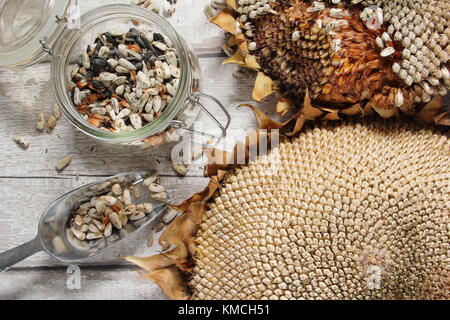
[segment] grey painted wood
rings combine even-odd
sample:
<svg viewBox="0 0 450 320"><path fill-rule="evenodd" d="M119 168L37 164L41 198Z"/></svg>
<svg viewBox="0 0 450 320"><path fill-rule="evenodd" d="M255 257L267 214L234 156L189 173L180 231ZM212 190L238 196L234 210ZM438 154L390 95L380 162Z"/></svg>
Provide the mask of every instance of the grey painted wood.
<svg viewBox="0 0 450 320"><path fill-rule="evenodd" d="M177 178L168 161L170 148L165 148L148 154L130 155L99 144L74 129L64 118L59 121L55 130L51 135L35 132L34 122L38 112L50 113L53 103L49 81L50 77L50 66L48 61L23 70L0 70L0 132L2 139L0 146L0 252L32 239L35 235L40 214L57 197L73 189L102 177L128 171L141 169L156 170L163 176L162 181L168 188L171 201L178 202L203 189L207 182L206 178L201 177L201 170L193 170L187 178ZM40 253L18 264L14 270L0 274L0 299L132 299L136 298L155 299L164 298L158 287L138 277L134 269L118 257L125 254L146 256L156 253L159 248L156 240L159 235L155 235L154 247L147 248L147 232L142 232L129 239L127 243L93 260L81 267L82 279L80 290L68 290L66 284L67 278L66 267L59 264L44 253ZM229 132L229 141L245 136L242 130L256 127L256 121L248 109L236 110L240 103L251 102L252 80L235 79L232 74L233 66L220 67L224 57L220 57L224 33L216 27L208 23L203 14L203 7L209 0L179 0L177 9L170 21L191 45L199 56L203 77L203 91L216 97L226 106L233 118ZM113 0L81 0L82 10L87 11L104 4L130 2ZM57 159L68 154L74 158L72 164L62 173L58 173L53 169ZM31 143L29 150L23 151L11 140L14 135L24 135ZM257 105L273 116L274 97L270 97L265 103Z"/></svg>

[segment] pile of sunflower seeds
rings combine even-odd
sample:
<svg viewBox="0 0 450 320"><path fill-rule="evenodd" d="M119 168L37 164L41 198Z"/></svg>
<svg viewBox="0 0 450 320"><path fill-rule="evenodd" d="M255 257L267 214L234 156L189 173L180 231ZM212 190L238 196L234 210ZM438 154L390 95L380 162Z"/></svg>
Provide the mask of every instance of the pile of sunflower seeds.
<svg viewBox="0 0 450 320"><path fill-rule="evenodd" d="M72 217L68 226L68 231L72 233L75 238L81 241L86 241L97 240L106 238L108 240L112 237L117 236L117 231L123 237L127 235L134 227L130 224L135 224L153 212L154 205L149 202L134 204L141 197L141 193L139 185L133 186L128 188L124 188L119 184L115 184L111 187L111 191L101 196L92 197L89 202L83 203L72 213ZM145 180L144 185L149 188L152 198L156 200L163 201L167 200L167 195L164 187L158 184L159 180L159 176L151 176Z"/></svg>
<svg viewBox="0 0 450 320"><path fill-rule="evenodd" d="M178 55L170 39L160 33L144 29L131 28L125 33L114 31L105 32L97 37L93 45L89 45L86 51L80 55L77 66L72 70L71 77L74 84L72 91L72 100L78 111L91 125L112 132L123 132L136 130L152 122L161 115L164 110L171 102L176 94L180 76L180 69Z"/></svg>

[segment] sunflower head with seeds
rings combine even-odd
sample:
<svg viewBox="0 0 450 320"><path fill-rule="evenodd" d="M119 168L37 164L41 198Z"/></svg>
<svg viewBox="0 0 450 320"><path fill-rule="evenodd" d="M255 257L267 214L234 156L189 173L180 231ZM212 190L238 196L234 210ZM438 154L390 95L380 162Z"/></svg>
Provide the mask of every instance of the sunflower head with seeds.
<svg viewBox="0 0 450 320"><path fill-rule="evenodd" d="M297 106L294 118L303 122L311 119L337 120L347 116L365 116L376 113L386 119L403 113L425 121L450 126L450 109L442 106L442 99L450 88L450 3L446 0L404 1L400 0L352 1L331 0L327 1L273 0L227 0L222 6L215 0L211 6L218 11L207 10L211 16L210 20L232 35L226 43L236 51L225 63L233 63L258 71L253 97L257 102L276 91L280 97L277 109L282 115Z"/></svg>

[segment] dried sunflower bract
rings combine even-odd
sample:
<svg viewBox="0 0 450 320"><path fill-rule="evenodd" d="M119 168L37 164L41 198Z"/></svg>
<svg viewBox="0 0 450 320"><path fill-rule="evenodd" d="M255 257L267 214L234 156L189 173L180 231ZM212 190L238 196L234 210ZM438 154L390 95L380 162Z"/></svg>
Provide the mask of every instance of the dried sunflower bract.
<svg viewBox="0 0 450 320"><path fill-rule="evenodd" d="M415 1L393 0L363 1L239 0L231 0L228 7L209 20L232 34L232 38L227 42L233 44L237 50L236 55L226 61L259 70L273 80L272 87L277 89L284 97L297 101L308 90L317 111L313 118L336 120L349 115L366 115L376 112L384 118L396 116L400 113L417 116L421 120L450 126L450 109L441 106L441 97L446 95L450 86L450 3L446 0L425 0ZM266 88L254 91L254 98L259 101L273 91Z"/></svg>

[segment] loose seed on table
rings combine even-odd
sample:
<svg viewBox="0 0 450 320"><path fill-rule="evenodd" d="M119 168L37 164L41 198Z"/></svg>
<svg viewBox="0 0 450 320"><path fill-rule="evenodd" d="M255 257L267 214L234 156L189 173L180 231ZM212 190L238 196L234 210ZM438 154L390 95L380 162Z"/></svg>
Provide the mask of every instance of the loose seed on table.
<svg viewBox="0 0 450 320"><path fill-rule="evenodd" d="M62 171L71 163L72 159L71 157L65 157L58 160L55 166L56 171L60 172Z"/></svg>
<svg viewBox="0 0 450 320"><path fill-rule="evenodd" d="M45 114L43 113L41 113L37 116L36 121L36 130L40 132L43 132L45 125L46 121L45 120Z"/></svg>
<svg viewBox="0 0 450 320"><path fill-rule="evenodd" d="M165 187L154 183L153 183L148 186L148 187L150 191L154 193L158 193L165 192Z"/></svg>
<svg viewBox="0 0 450 320"><path fill-rule="evenodd" d="M54 104L53 107L52 113L56 120L59 120L61 117L62 113L60 107L56 104Z"/></svg>
<svg viewBox="0 0 450 320"><path fill-rule="evenodd" d="M178 215L178 211L175 209L169 209L167 213L163 216L163 220L162 218L164 224L168 224L174 220L177 216Z"/></svg>
<svg viewBox="0 0 450 320"><path fill-rule="evenodd" d="M29 145L29 143L24 137L20 136L15 136L14 135L13 140L17 145L23 149L28 149Z"/></svg>
<svg viewBox="0 0 450 320"><path fill-rule="evenodd" d="M56 119L52 114L47 120L46 124L45 125L45 129L46 133L50 134L54 129L56 126Z"/></svg>

